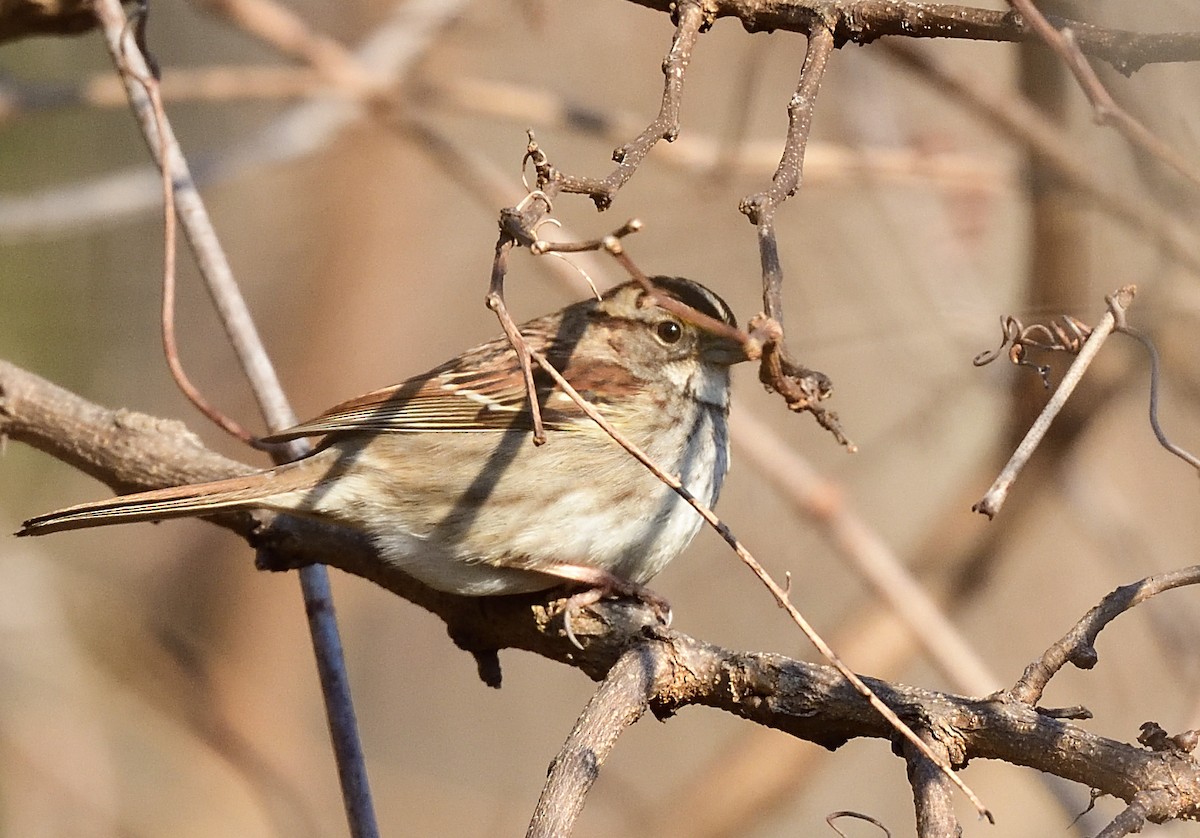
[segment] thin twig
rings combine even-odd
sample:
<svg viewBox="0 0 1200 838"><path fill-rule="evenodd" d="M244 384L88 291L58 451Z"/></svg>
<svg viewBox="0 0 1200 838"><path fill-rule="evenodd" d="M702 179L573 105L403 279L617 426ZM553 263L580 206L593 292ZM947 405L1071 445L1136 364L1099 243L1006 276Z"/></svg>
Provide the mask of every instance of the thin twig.
<svg viewBox="0 0 1200 838"><path fill-rule="evenodd" d="M164 166L161 170L164 224L164 255L162 285L161 330L165 360L173 379L188 400L211 421L223 430L246 444L254 445L254 436L233 419L209 402L191 380L184 369L179 355L175 329L175 304L177 240L176 232L175 191L169 168ZM155 75L137 73L122 56L124 71L141 83L152 105L159 146L166 147L166 139L163 130L166 120L159 81Z"/></svg>
<svg viewBox="0 0 1200 838"><path fill-rule="evenodd" d="M938 759L918 736L840 659L791 602L787 592L779 585L719 518L684 486L678 478L662 469L653 459L613 426L585 399L572 386L542 354L531 350L531 357L587 415L618 444L695 509L767 588L774 598L826 660L831 663L862 697L903 736L945 772L947 776L969 799L982 817L994 822L991 814L976 795L954 772L950 765Z"/></svg>
<svg viewBox="0 0 1200 838"><path fill-rule="evenodd" d="M168 173L174 185L175 208L220 318L270 429L280 431L296 421L254 324L165 114L156 111L139 78L150 74L140 51L126 38L127 20L118 0L97 0L95 9L115 65L122 74L131 105L155 159ZM303 568L299 574L346 811L352 835L356 838L373 838L378 834L343 656L326 570L319 564ZM281 447L277 459L303 455L312 449L306 443Z"/></svg>
<svg viewBox="0 0 1200 838"><path fill-rule="evenodd" d="M1145 334L1123 323L1118 323L1115 330L1131 337L1141 343L1149 356L1151 368L1150 379L1149 412L1149 420L1154 434L1162 447L1196 469L1200 472L1200 459L1186 450L1170 441L1161 427L1158 417L1159 390L1161 381L1159 353L1152 340Z"/></svg>
<svg viewBox="0 0 1200 838"><path fill-rule="evenodd" d="M296 418L288 406L272 364L264 351L253 320L236 284L229 262L221 247L168 119L159 123L152 104L137 77L150 74L139 52L124 45L125 15L113 0L103 0L96 8L108 39L110 52L119 69L131 68L135 73L124 76L129 98L156 162L168 168L175 185L174 194L177 214L221 318L223 324L270 428L281 429L295 423Z"/></svg>
<svg viewBox="0 0 1200 838"><path fill-rule="evenodd" d="M783 153L769 189L765 192L749 196L742 201L740 209L754 224L770 223L777 208L798 189L802 182L803 162L817 96L829 59L836 45L833 32L822 24L816 22L808 36L808 44L797 87L788 104L788 129ZM775 317L768 306L767 314Z"/></svg>
<svg viewBox="0 0 1200 838"><path fill-rule="evenodd" d="M984 497L971 509L993 519L1003 506L1011 486L1044 437L1054 419L1061 410L1104 343L1115 328L1118 319L1133 301L1136 287L1129 284L1105 298L1109 309L1097 325L1069 368L1059 386Z"/></svg>
<svg viewBox="0 0 1200 838"><path fill-rule="evenodd" d="M761 354L761 347L756 336L710 316L679 300L661 295L646 274L632 261L616 237L607 237L603 242L604 249L622 266L632 279L636 280L648 293L655 300L655 304L710 333L740 343L748 361L756 359Z"/></svg>
<svg viewBox="0 0 1200 838"><path fill-rule="evenodd" d="M1069 662L1082 669L1090 669L1099 661L1094 643L1100 632L1121 614L1160 593L1183 586L1200 584L1200 564L1151 576L1134 583L1117 588L1086 614L1068 633L1046 650L1040 658L1027 666L1019 680L1005 693L1009 697L1030 706L1038 702L1051 678Z"/></svg>
<svg viewBox="0 0 1200 838"><path fill-rule="evenodd" d="M842 431L837 414L822 407L819 403L831 394L832 384L824 374L806 368L793 360L786 350L782 297L783 274L774 227L774 217L779 205L801 186L804 161L816 99L829 60L836 43L832 32L821 19L813 20L808 35L808 44L797 88L788 104L788 131L783 152L769 189L744 198L739 208L756 226L759 245L763 287L764 315L750 324L762 345L759 379L768 389L781 394L791 411L808 412L850 452L858 450Z"/></svg>
<svg viewBox="0 0 1200 838"><path fill-rule="evenodd" d="M536 255L541 255L547 253L574 253L596 251L607 249L608 243L611 239L620 239L642 230L643 226L642 222L635 218L628 221L622 226L603 237L591 240L554 242L539 239L530 246L531 252Z"/></svg>
<svg viewBox="0 0 1200 838"><path fill-rule="evenodd" d="M496 246L489 291L485 299L487 307L495 313L517 357L524 382L531 415L533 443L539 446L547 442L531 365L529 348L507 309L503 294L503 284L507 267L507 255L515 243L514 239L502 232Z"/></svg>
<svg viewBox="0 0 1200 838"><path fill-rule="evenodd" d="M659 140L673 141L679 133L679 115L682 103L685 75L699 35L711 22L704 5L696 0L681 0L672 12L676 18L676 30L662 68L665 79L662 100L658 115L635 139L614 151L613 158L618 165L615 170L603 179L570 176L564 177L562 187L564 192L588 194L599 210L608 209L616 194L636 172L643 159Z"/></svg>
<svg viewBox="0 0 1200 838"><path fill-rule="evenodd" d="M1041 39L1045 41L1065 62L1092 105L1096 121L1100 124L1114 127L1129 142L1178 172L1195 186L1200 187L1200 170L1192 162L1154 134L1116 103L1082 53L1077 37L1070 26L1056 28L1038 9L1032 0L1008 0L1010 5L1021 14Z"/></svg>
<svg viewBox="0 0 1200 838"><path fill-rule="evenodd" d="M820 475L806 459L791 449L770 426L743 409L730 416L730 437L739 455L746 457L756 473L812 524L848 567L852 568L917 640L927 659L947 677L956 689L972 695L985 695L996 690L1002 683L949 618L945 611L881 537L863 519L836 485Z"/></svg>

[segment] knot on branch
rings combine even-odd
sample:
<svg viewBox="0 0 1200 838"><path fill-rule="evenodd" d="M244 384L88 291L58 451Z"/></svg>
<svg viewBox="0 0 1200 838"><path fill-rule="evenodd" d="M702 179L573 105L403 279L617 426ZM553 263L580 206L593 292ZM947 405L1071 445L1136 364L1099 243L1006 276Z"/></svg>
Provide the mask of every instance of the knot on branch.
<svg viewBox="0 0 1200 838"><path fill-rule="evenodd" d="M759 380L769 392L775 392L783 397L789 411L811 413L819 425L832 433L841 445L853 453L857 448L844 434L837 414L822 407L818 404L830 397L833 391L832 381L826 374L803 366L789 356L783 344L783 330L778 322L765 314L758 314L750 322L750 339L746 344L747 358L760 360Z"/></svg>

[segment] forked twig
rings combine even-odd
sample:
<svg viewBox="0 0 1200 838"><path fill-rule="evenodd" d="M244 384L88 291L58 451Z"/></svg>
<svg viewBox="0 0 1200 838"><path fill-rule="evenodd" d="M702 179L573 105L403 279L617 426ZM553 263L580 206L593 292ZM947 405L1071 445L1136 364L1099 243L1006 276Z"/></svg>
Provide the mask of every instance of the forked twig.
<svg viewBox="0 0 1200 838"><path fill-rule="evenodd" d="M1002 508L1012 484L1026 464L1106 340L1113 331L1124 312L1132 302L1137 286L1127 285L1105 298L1109 309L1094 329L1064 376L1063 380L1027 433L1006 465L982 499L973 506L972 510L993 518Z"/></svg>
<svg viewBox="0 0 1200 838"><path fill-rule="evenodd" d="M739 208L756 227L759 245L765 313L750 324L762 345L762 362L759 369L760 380L769 390L779 393L793 412L811 412L821 426L833 433L838 442L852 452L858 450L842 431L837 414L818 405L833 392L829 377L794 362L786 351L782 297L783 272L774 227L774 218L777 208L801 186L803 166L817 95L831 55L836 45L833 31L819 19L809 22L808 44L797 87L788 104L788 130L783 152L769 189L744 198Z"/></svg>
<svg viewBox="0 0 1200 838"><path fill-rule="evenodd" d="M1113 126L1129 142L1178 172L1195 186L1200 187L1200 170L1193 163L1162 140L1116 103L1087 60L1080 48L1073 30L1069 27L1058 29L1046 19L1031 0L1008 0L1009 4L1018 11L1033 29L1065 62L1093 107L1096 121L1100 124Z"/></svg>
<svg viewBox="0 0 1200 838"><path fill-rule="evenodd" d="M595 251L608 248L609 240L618 240L643 229L643 223L638 219L634 218L629 220L616 230L601 238L574 242L552 242L540 239L534 242L530 247L531 252L537 255L549 253L573 253Z"/></svg>
<svg viewBox="0 0 1200 838"><path fill-rule="evenodd" d="M562 186L564 192L587 194L601 211L608 208L616 194L635 173L647 154L659 140L673 141L678 134L685 74L700 33L712 24L708 12L699 0L681 0L675 9L676 29L671 46L662 64L662 69L665 79L662 100L658 115L635 139L614 151L613 158L618 165L615 170L603 179L564 175Z"/></svg>
<svg viewBox="0 0 1200 838"><path fill-rule="evenodd" d="M1091 669L1099 661L1095 646L1096 638L1105 627L1123 613L1158 594L1183 586L1200 584L1200 564L1151 576L1112 591L1073 626L1069 632L1047 649L1040 658L1029 665L1015 684L1005 692L1006 696L1030 706L1038 702L1051 678L1069 662L1082 669Z"/></svg>
<svg viewBox="0 0 1200 838"><path fill-rule="evenodd" d="M994 823L994 818L974 792L954 773L953 769L944 759L940 759L918 735L889 707L840 659L792 603L787 591L778 584L717 515L686 488L677 477L667 472L639 447L608 422L587 400L582 397L562 375L541 353L531 350L531 357L557 384L576 405L619 445L696 510L768 589L780 607L786 610L792 620L816 648L869 703L883 717L918 750L941 769L946 775L969 799L982 817Z"/></svg>
<svg viewBox="0 0 1200 838"><path fill-rule="evenodd" d="M804 153L807 146L816 99L829 59L836 45L833 30L816 21L808 34L808 44L797 87L788 104L788 127L784 150L768 191L749 196L742 201L740 209L755 225L770 224L777 208L800 187L802 180ZM779 320L768 303L767 313Z"/></svg>

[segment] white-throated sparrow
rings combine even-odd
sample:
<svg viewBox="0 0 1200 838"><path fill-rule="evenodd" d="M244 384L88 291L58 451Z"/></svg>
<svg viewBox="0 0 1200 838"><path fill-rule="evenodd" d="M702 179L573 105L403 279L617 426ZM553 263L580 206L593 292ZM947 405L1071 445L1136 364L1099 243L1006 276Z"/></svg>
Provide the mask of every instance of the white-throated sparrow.
<svg viewBox="0 0 1200 838"><path fill-rule="evenodd" d="M605 587L608 581L642 586L688 545L702 521L696 512L611 439L539 370L534 376L549 443L533 446L527 394L515 353L504 338L477 347L424 374L342 404L315 419L270 437L267 442L323 435L315 452L304 459L244 477L139 493L73 507L27 520L20 536L108 524L201 515L228 509L264 508L312 516L368 532L385 560L435 589L473 597L549 589L565 579ZM532 349L540 352L614 425L708 505L715 502L728 466L729 365L744 359L740 344L700 329L658 306L640 284L630 281L604 294L526 323L519 329ZM718 296L690 279L653 277L656 293L669 296L732 326L735 316Z"/></svg>

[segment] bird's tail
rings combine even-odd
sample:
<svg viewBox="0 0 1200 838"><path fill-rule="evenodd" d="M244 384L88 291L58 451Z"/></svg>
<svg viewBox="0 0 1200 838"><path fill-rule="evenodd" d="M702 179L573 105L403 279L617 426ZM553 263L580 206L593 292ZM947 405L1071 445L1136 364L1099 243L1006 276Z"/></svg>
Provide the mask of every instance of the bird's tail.
<svg viewBox="0 0 1200 838"><path fill-rule="evenodd" d="M304 460L270 470L233 478L136 493L96 502L85 503L35 517L25 521L17 536L41 535L53 532L122 523L200 516L223 510L272 505L272 498L313 486L313 476L310 462Z"/></svg>

